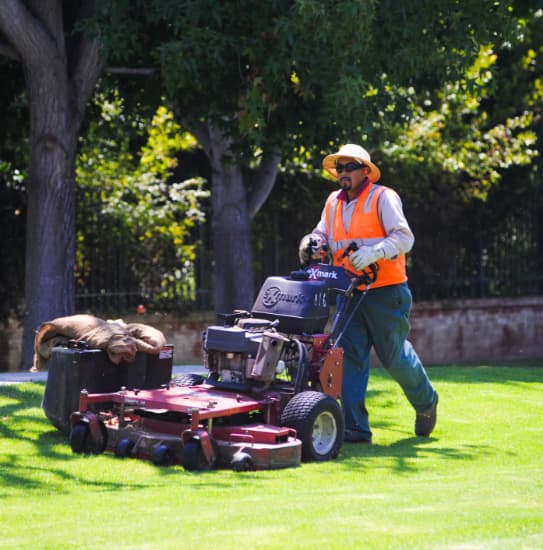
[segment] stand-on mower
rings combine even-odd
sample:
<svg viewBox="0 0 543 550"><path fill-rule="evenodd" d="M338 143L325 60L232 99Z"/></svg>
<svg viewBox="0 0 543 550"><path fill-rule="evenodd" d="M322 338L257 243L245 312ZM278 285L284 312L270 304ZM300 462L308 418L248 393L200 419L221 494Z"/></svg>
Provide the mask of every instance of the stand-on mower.
<svg viewBox="0 0 543 550"><path fill-rule="evenodd" d="M147 459L158 465L182 464L186 470L201 470L229 466L238 471L298 466L302 460L326 461L337 457L343 442L344 418L338 399L341 394L343 351L340 345L341 335L365 293L352 291L357 285L366 284L366 290L376 278L374 267L356 278L342 268L324 264L315 264L286 276L268 277L263 285L251 311L236 311L223 317L224 323L210 326L203 332L202 341L207 377L194 374L181 375L159 389L122 388L117 392L92 394L81 390L79 409L71 415L70 441L73 452L94 454L109 450L117 456ZM330 290L342 293L351 298L337 308L329 334L324 331L330 315Z"/></svg>

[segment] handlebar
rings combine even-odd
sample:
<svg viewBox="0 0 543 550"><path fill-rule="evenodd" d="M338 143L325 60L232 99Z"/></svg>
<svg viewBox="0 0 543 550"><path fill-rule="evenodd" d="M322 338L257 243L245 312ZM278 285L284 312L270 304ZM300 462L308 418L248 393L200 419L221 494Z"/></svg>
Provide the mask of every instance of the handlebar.
<svg viewBox="0 0 543 550"><path fill-rule="evenodd" d="M356 242L352 241L345 249L341 257L341 259L348 257L351 253L355 251L359 248Z"/></svg>
<svg viewBox="0 0 543 550"><path fill-rule="evenodd" d="M316 262L310 262L309 265L303 266L302 276L307 276L311 279L318 279L325 280L329 283L329 287L339 291L343 291L347 297L350 297L355 289L361 285L365 285L367 289L377 280L379 266L375 263L370 265L366 268L358 276L343 267L329 265ZM348 258L350 254L359 248L356 242L352 241L345 249L342 254L340 259ZM316 239L310 239L307 248L308 252L315 252L315 248L320 246Z"/></svg>
<svg viewBox="0 0 543 550"><path fill-rule="evenodd" d="M294 271L290 273L291 278L297 280L319 280L325 282L328 288L350 296L356 287L363 284L369 287L377 279L378 273L378 266L373 264L364 270L361 274L357 275L349 271L343 267L327 264L317 263L311 265L300 271Z"/></svg>

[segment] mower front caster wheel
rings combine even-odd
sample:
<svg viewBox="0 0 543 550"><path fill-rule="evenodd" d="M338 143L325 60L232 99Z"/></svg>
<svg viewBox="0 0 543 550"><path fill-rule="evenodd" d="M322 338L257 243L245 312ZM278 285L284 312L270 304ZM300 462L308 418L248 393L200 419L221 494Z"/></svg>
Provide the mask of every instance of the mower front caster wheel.
<svg viewBox="0 0 543 550"><path fill-rule="evenodd" d="M255 470L254 463L252 457L248 453L242 452L238 452L232 457L231 465L234 471L239 472L247 471L251 471Z"/></svg>
<svg viewBox="0 0 543 550"><path fill-rule="evenodd" d="M206 457L202 448L201 441L195 438L188 441L183 448L183 466L185 470L192 471L201 471L214 469L216 467L218 456L218 445L214 439L210 436L211 443L214 451L210 461Z"/></svg>
<svg viewBox="0 0 543 550"><path fill-rule="evenodd" d="M170 466L174 464L175 458L174 454L170 448L166 444L162 444L155 448L152 454L152 462L157 466Z"/></svg>
<svg viewBox="0 0 543 550"><path fill-rule="evenodd" d="M77 422L72 428L70 432L70 444L72 452L80 454L100 454L104 452L107 444L107 431L103 423L99 422L98 424L101 436L96 440L91 432L89 424L86 422Z"/></svg>
<svg viewBox="0 0 543 550"><path fill-rule="evenodd" d="M115 456L120 458L124 458L132 456L132 452L135 446L134 442L128 439L122 439L118 441L118 442L115 448Z"/></svg>

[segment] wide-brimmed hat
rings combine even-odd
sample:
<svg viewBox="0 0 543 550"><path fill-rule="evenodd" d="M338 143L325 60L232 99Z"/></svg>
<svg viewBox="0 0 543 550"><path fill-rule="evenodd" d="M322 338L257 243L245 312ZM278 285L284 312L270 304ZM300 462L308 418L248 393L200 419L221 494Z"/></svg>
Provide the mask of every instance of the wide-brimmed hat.
<svg viewBox="0 0 543 550"><path fill-rule="evenodd" d="M338 177L335 167L336 163L339 158L351 158L355 161L370 167L369 179L373 182L377 182L380 178L380 170L376 165L372 163L369 153L361 146L354 144L345 144L336 153L326 156L323 160L323 168L336 179Z"/></svg>

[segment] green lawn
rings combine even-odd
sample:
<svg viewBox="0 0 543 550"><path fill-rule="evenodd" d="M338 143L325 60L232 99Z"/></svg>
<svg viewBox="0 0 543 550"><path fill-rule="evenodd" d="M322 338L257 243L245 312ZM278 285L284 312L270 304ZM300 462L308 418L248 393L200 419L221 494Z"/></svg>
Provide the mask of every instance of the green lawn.
<svg viewBox="0 0 543 550"><path fill-rule="evenodd" d="M337 460L325 463L304 463L301 467L287 470L239 473L226 470L207 472L185 472L181 467L159 468L142 461L117 459L110 455L87 457L72 454L65 437L48 423L40 407L44 384L0 385L0 548L47 548L230 549L251 548L445 548L480 549L543 548L543 363L539 366L443 367L427 369L441 396L436 430L430 439L416 438L413 433L414 414L397 385L381 370L372 371L368 404L374 433L373 446L345 444Z"/></svg>

